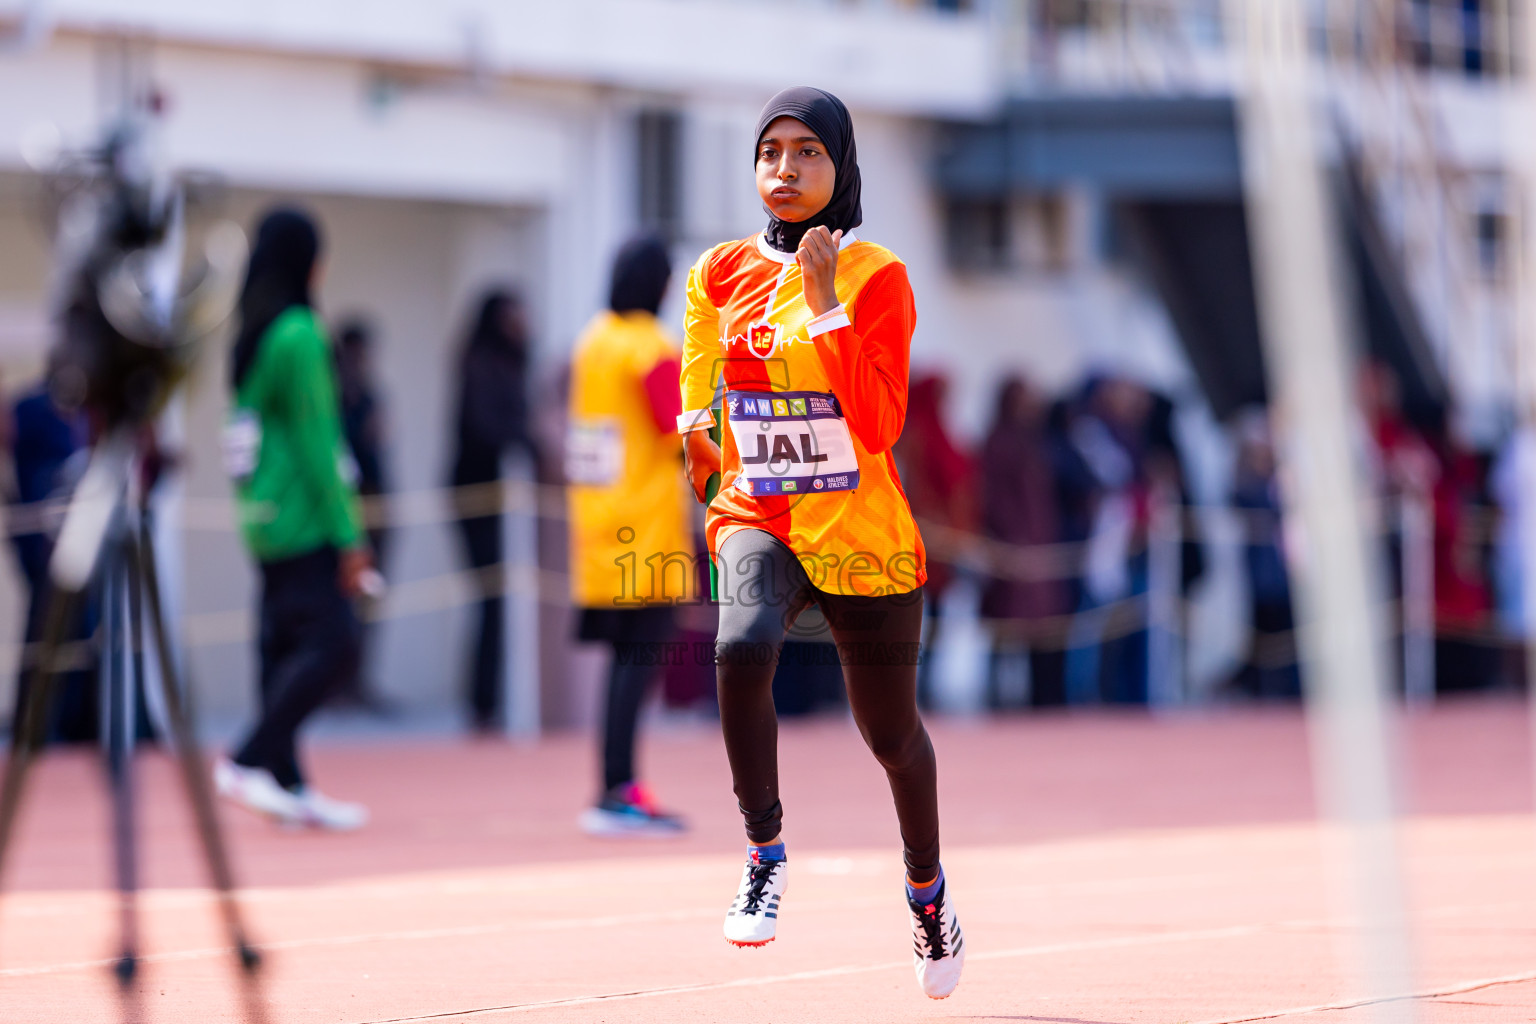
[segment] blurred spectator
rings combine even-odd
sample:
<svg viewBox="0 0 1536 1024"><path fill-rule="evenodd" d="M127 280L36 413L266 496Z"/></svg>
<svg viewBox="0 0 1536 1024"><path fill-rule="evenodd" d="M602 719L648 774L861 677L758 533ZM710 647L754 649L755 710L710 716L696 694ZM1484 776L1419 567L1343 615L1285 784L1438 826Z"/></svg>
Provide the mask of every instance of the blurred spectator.
<svg viewBox="0 0 1536 1024"><path fill-rule="evenodd" d="M230 760L220 760L215 777L220 793L259 813L289 822L338 829L359 828L367 819L365 807L324 797L309 783L299 763L295 736L306 719L356 673L360 632L352 601L366 589L372 568L355 493L342 472L345 452L330 339L313 307L312 290L320 264L321 242L317 224L304 212L284 208L265 215L257 230L238 309L239 325L231 360L232 405L225 438L226 467L235 481L242 535L260 570L260 718Z"/></svg>
<svg viewBox="0 0 1536 1024"><path fill-rule="evenodd" d="M1359 373L1359 403L1369 431L1379 492L1388 499L1408 495L1426 499L1433 489L1440 470L1436 453L1421 431L1405 414L1402 403L1400 383L1394 370L1384 362L1371 359Z"/></svg>
<svg viewBox="0 0 1536 1024"><path fill-rule="evenodd" d="M1417 425L1404 413L1397 374L1383 362L1371 361L1360 373L1361 408L1369 426L1381 494L1389 515L1388 550L1394 595L1406 611L1410 601L1431 602L1434 634L1434 686L1436 690L1472 689L1494 684L1500 673L1499 654L1491 633L1494 619L1483 523L1475 511L1487 503L1485 462L1457 441L1447 413ZM1417 554L1428 560L1433 590L1409 594L1404 585L1404 558ZM1428 535L1403 536L1401 511L1412 504L1422 511ZM1429 545L1417 553L1406 544Z"/></svg>
<svg viewBox="0 0 1536 1024"><path fill-rule="evenodd" d="M1433 550L1435 645L1435 688L1438 693L1495 686L1501 674L1501 651L1494 639L1494 598L1488 562L1487 519L1481 512L1490 502L1486 461L1460 444L1450 430L1441 431L1436 448L1440 469L1433 488Z"/></svg>
<svg viewBox="0 0 1536 1024"><path fill-rule="evenodd" d="M1522 425L1511 432L1502 445L1490 471L1488 487L1499 512L1494 537L1493 575L1496 588L1499 625L1503 635L1511 639L1506 675L1513 680L1525 680L1525 645L1531 642L1525 585L1526 547L1524 537L1526 517L1536 512L1529 505L1536 497L1530 485L1536 480L1536 432Z"/></svg>
<svg viewBox="0 0 1536 1024"><path fill-rule="evenodd" d="M678 435L680 351L656 317L670 278L671 262L662 241L644 237L624 245L615 258L608 309L590 322L577 342L573 356L566 460L569 489L572 599L581 610L578 638L612 646L601 743L602 783L595 805L582 814L582 828L593 835L636 835L680 832L684 825L676 816L663 812L635 773L635 741L642 704L676 629L673 602L692 598L696 567L681 466L682 444Z"/></svg>
<svg viewBox="0 0 1536 1024"><path fill-rule="evenodd" d="M1245 538L1244 563L1251 599L1251 633L1245 662L1228 684L1233 691L1258 698L1297 698L1301 693L1291 590L1283 543L1283 527L1276 459L1267 416L1263 410L1252 410L1239 422L1232 502L1241 515Z"/></svg>
<svg viewBox="0 0 1536 1024"><path fill-rule="evenodd" d="M981 528L987 537L1011 548L1028 548L1056 544L1061 540L1060 511L1051 441L1047 431L1048 402L1021 377L1008 378L999 389L995 417L982 449L979 491ZM1028 659L1029 702L1036 707L1065 703L1061 642L1052 622L1070 611L1068 587L1045 563L1019 558L1023 552L1002 549L993 556L1003 570L988 581L981 597L981 616L991 624L993 645L987 689L987 706L997 708L1007 705L1001 677L1009 660Z"/></svg>
<svg viewBox="0 0 1536 1024"><path fill-rule="evenodd" d="M1374 495L1379 499L1381 540L1387 597L1395 610L1394 634L1401 639L1416 619L1413 612L1423 608L1425 617L1432 617L1433 592L1412 586L1416 581L1405 576L1405 556L1418 554L1424 549L1404 546L1421 543L1421 537L1404 537L1404 524L1419 522L1410 514L1419 512L1427 525L1432 518L1432 493L1437 484L1439 467L1432 448L1403 410L1400 382L1394 369L1374 357L1363 364L1357 376L1358 401L1366 430ZM1397 684L1405 689L1410 669L1400 656L1397 660ZM1399 644L1397 649L1400 653L1409 645Z"/></svg>
<svg viewBox="0 0 1536 1024"><path fill-rule="evenodd" d="M358 494L364 498L377 497L389 493L386 445L389 433L386 408L377 388L373 360L373 329L369 323L359 318L344 323L337 333L336 364L344 435L356 465ZM370 523L368 531L376 562L382 565L388 532L384 525Z"/></svg>
<svg viewBox="0 0 1536 1024"><path fill-rule="evenodd" d="M902 485L913 513L924 531L933 526L941 528L929 546L924 610L927 620L924 650L931 653L936 642L943 596L955 577L955 567L934 552L957 543L960 537L945 537L943 530L972 533L976 525L974 468L971 459L952 442L943 420L947 383L939 374L925 374L913 378L909 390L904 429L894 448ZM918 694L920 706L932 707L931 658L925 655L919 669Z"/></svg>
<svg viewBox="0 0 1536 1024"><path fill-rule="evenodd" d="M373 329L367 321L356 317L343 323L337 333L336 362L343 432L356 469L356 490L366 504L365 526L375 562L382 570L385 564L389 532L382 518L385 508L380 499L388 492L386 441L388 433L385 405L377 389L373 363ZM337 695L344 703L382 711L385 704L367 680L376 630L372 623L363 624L363 645L358 674Z"/></svg>
<svg viewBox="0 0 1536 1024"><path fill-rule="evenodd" d="M504 624L503 583L502 493L499 487L504 455L519 447L534 461L536 476L542 461L529 429L528 363L529 349L522 301L513 291L494 288L481 299L477 315L463 346L460 361L454 456L450 476L460 517L458 527L468 565L476 574L481 597L478 630L470 665L467 695L473 728L482 731L493 731L500 722Z"/></svg>
<svg viewBox="0 0 1536 1024"><path fill-rule="evenodd" d="M1175 508L1182 509L1190 503L1185 460L1175 436L1175 419L1178 408L1174 401L1165 395L1153 391L1146 429L1146 465L1155 493L1154 498L1171 503ZM1204 544L1199 537L1186 534L1180 544L1179 591L1185 597L1204 575L1206 564Z"/></svg>
<svg viewBox="0 0 1536 1024"><path fill-rule="evenodd" d="M29 593L24 638L28 645L40 642L51 589L48 571L57 523L48 523L42 504L48 501L66 502L83 469L88 430L83 413L65 410L55 400L46 379L23 394L12 407L9 440L14 475L12 545ZM97 715L95 649L85 642L94 628L94 609L84 608L66 635L87 665L67 672L57 684L45 737L48 741L87 742L97 738ZM35 648L30 648L21 663L17 684L13 735L19 734Z"/></svg>
<svg viewBox="0 0 1536 1024"><path fill-rule="evenodd" d="M1092 477L1091 522L1083 553L1082 592L1078 611L1070 631L1065 671L1068 702L1144 703L1146 699L1146 634L1143 604L1147 589L1147 531L1150 515L1150 482L1147 463L1147 434L1153 396L1140 384L1121 377L1095 376L1085 385L1082 411L1069 425L1069 438Z"/></svg>
<svg viewBox="0 0 1536 1024"><path fill-rule="evenodd" d="M1057 500L1059 540L1080 549L1085 543L1092 529L1098 486L1093 473L1083 456L1071 439L1072 426L1081 411L1083 396L1081 392L1058 399L1051 404L1045 423L1052 460L1053 482ZM1062 580L1068 595L1069 611L1080 606L1083 584L1078 566Z"/></svg>

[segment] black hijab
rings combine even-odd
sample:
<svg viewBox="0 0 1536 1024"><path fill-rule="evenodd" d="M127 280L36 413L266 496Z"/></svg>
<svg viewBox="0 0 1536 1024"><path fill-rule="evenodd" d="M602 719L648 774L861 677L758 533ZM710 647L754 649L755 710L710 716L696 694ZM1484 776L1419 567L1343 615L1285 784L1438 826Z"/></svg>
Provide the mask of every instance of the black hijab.
<svg viewBox="0 0 1536 1024"><path fill-rule="evenodd" d="M614 312L643 311L655 315L658 311L671 275L671 264L666 246L658 238L645 236L628 241L619 251L614 262L610 292L609 305Z"/></svg>
<svg viewBox="0 0 1536 1024"><path fill-rule="evenodd" d="M527 341L522 328L522 302L520 294L508 288L492 287L482 294L475 319L464 345L465 355L478 351L490 351L504 357L509 357L520 366L527 358Z"/></svg>
<svg viewBox="0 0 1536 1024"><path fill-rule="evenodd" d="M793 87L780 92L765 105L758 120L754 144L754 167L756 160L756 148L770 124L777 118L788 116L804 122L826 146L837 172L833 194L826 207L805 221L791 222L781 220L771 214L765 236L770 245L778 251L794 253L807 230L818 225L847 233L862 224L861 183L852 120L845 105L831 93L812 87Z"/></svg>
<svg viewBox="0 0 1536 1024"><path fill-rule="evenodd" d="M319 231L313 219L302 210L279 208L268 212L259 224L238 306L239 328L231 359L232 386L238 388L253 364L263 335L277 318L292 306L311 306L310 282L321 245Z"/></svg>
<svg viewBox="0 0 1536 1024"><path fill-rule="evenodd" d="M528 345L521 298L513 289L495 287L483 294L461 355L457 425L457 453L451 480L457 485L486 482L500 478L500 456L508 445L521 442L537 461L537 452L528 434Z"/></svg>

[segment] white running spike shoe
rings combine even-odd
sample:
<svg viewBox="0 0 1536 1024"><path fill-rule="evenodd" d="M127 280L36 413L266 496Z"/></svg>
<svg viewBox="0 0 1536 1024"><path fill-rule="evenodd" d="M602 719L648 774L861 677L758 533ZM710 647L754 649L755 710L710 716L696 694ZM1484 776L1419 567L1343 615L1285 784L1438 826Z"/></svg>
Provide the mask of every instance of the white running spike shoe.
<svg viewBox="0 0 1536 1024"><path fill-rule="evenodd" d="M914 966L917 979L924 994L933 999L943 999L950 995L958 985L965 958L963 935L952 907L947 899L946 882L941 882L937 893L930 903L922 904L908 896L914 941Z"/></svg>
<svg viewBox="0 0 1536 1024"><path fill-rule="evenodd" d="M300 824L331 831L352 831L362 828L370 818L366 807L359 803L338 800L328 796L309 786L305 786L295 794L301 807Z"/></svg>
<svg viewBox="0 0 1536 1024"><path fill-rule="evenodd" d="M221 758L215 763L214 774L215 787L219 795L254 812L286 824L302 823L304 811L299 797L280 785L268 770L236 764L228 758Z"/></svg>
<svg viewBox="0 0 1536 1024"><path fill-rule="evenodd" d="M761 860L754 849L746 862L737 894L725 918L724 935L727 941L739 947L761 947L775 939L777 918L782 898L787 888L786 860Z"/></svg>

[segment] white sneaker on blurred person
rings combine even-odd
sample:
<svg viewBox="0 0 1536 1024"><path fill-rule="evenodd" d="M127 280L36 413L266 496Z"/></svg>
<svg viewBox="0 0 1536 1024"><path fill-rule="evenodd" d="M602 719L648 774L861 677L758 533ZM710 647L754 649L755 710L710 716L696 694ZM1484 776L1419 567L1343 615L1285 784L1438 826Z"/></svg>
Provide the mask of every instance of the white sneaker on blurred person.
<svg viewBox="0 0 1536 1024"><path fill-rule="evenodd" d="M304 809L299 797L280 785L272 774L265 769L240 765L227 758L219 758L214 767L215 787L219 795L252 811L284 823L298 823L304 821Z"/></svg>
<svg viewBox="0 0 1536 1024"><path fill-rule="evenodd" d="M638 782L631 782L619 786L605 794L598 805L584 811L579 820L580 827L589 835L600 837L678 837L686 833L686 824L679 816L662 810L648 787Z"/></svg>
<svg viewBox="0 0 1536 1024"><path fill-rule="evenodd" d="M304 786L295 795L301 809L299 820L305 825L335 831L351 831L363 827L369 819L369 813L366 807L359 803L338 800L327 796L312 787Z"/></svg>

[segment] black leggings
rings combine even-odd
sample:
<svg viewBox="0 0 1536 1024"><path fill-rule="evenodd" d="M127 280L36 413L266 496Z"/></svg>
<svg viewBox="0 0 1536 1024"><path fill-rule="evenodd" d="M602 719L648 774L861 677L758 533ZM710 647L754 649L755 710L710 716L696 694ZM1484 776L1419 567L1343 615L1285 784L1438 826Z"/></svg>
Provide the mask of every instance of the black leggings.
<svg viewBox="0 0 1536 1024"><path fill-rule="evenodd" d="M902 837L909 876L921 880L934 876L940 859L935 757L916 705L916 675L923 608L922 590L884 597L841 596L815 589L795 555L769 532L747 529L731 535L721 546L718 559L722 583L717 651L717 683L723 732L736 793L751 842L770 842L780 833L782 814L778 788L776 716L772 696L772 682L782 641L801 613L815 603L825 615L839 649L850 706L860 733L888 775Z"/></svg>
<svg viewBox="0 0 1536 1024"><path fill-rule="evenodd" d="M613 650L603 714L602 765L604 795L635 779L635 746L639 715L645 696L662 663L660 654L674 634L674 613L671 607L654 606L641 608L584 608L579 622L578 639L608 642Z"/></svg>
<svg viewBox="0 0 1536 1024"><path fill-rule="evenodd" d="M469 567L481 574L475 583L481 594L476 638L471 659L467 695L475 727L486 728L496 726L501 708L501 682L504 616L504 605L500 567L502 560L502 518L498 515L462 519L458 523L461 539Z"/></svg>
<svg viewBox="0 0 1536 1024"><path fill-rule="evenodd" d="M350 601L341 593L338 574L339 558L336 548L326 547L301 556L261 563L260 654L261 718L234 758L237 764L268 769L284 787L293 788L304 783L296 752L296 733L307 717L355 675L360 649L360 627Z"/></svg>

